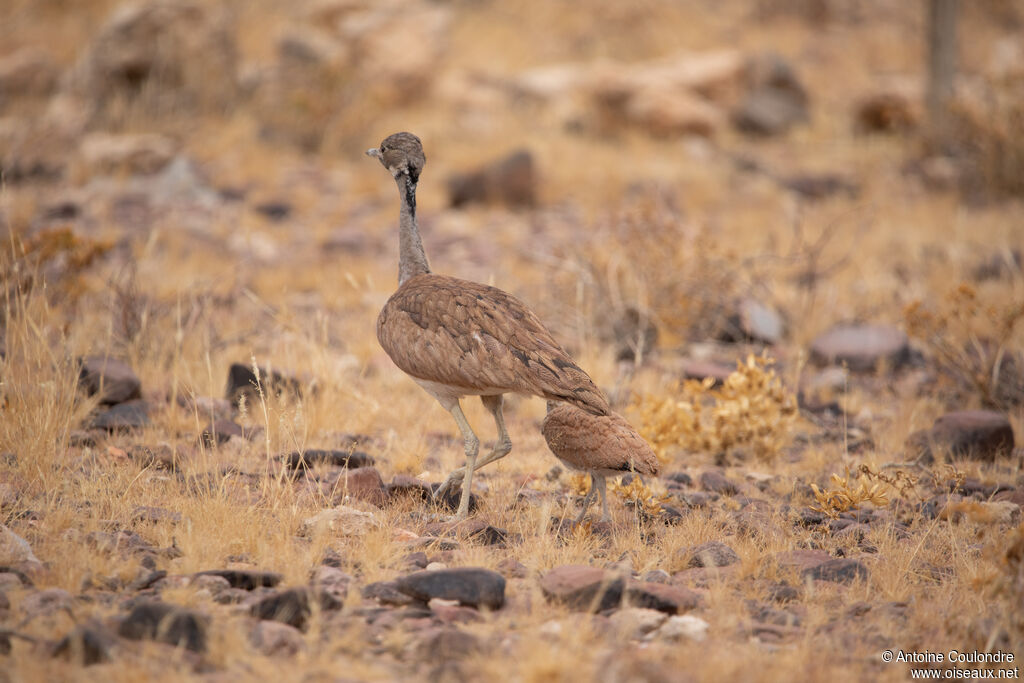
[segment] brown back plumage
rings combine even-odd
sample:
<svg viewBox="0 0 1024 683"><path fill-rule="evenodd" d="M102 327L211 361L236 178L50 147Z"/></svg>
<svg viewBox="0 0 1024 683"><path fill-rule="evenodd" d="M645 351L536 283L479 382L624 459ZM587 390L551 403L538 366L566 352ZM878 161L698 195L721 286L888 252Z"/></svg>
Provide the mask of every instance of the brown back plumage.
<svg viewBox="0 0 1024 683"><path fill-rule="evenodd" d="M647 442L619 414L594 415L564 403L550 408L543 422L542 432L552 452L569 467L605 475L632 472L643 475L657 476L661 466L655 454Z"/></svg>
<svg viewBox="0 0 1024 683"><path fill-rule="evenodd" d="M500 289L452 277L427 273L408 279L386 303L377 320L377 334L381 345L398 367L415 378L436 382L472 393L497 393L514 392L567 402L593 415L607 415L611 412L607 399L591 379L558 344L536 316L520 301Z"/></svg>

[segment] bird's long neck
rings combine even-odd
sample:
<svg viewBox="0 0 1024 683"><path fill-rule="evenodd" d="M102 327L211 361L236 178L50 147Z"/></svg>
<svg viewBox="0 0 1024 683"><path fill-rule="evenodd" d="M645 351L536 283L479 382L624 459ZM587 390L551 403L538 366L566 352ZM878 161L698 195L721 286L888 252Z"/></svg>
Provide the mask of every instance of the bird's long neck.
<svg viewBox="0 0 1024 683"><path fill-rule="evenodd" d="M399 270L399 286L415 275L431 272L430 270L419 233L416 216L416 184L407 173L401 173L396 178L401 201L399 245L400 249Z"/></svg>

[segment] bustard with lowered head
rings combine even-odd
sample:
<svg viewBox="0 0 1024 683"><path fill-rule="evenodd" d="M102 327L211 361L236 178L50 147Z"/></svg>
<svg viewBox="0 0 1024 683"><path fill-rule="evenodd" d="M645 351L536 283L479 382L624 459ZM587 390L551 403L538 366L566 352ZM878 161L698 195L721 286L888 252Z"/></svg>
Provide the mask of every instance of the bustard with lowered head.
<svg viewBox="0 0 1024 683"><path fill-rule="evenodd" d="M568 404L549 401L547 405L548 411L542 425L542 432L549 447L559 460L572 469L583 471L591 475L592 484L583 502L583 508L575 522L582 521L596 494L600 495L603 521L609 521L606 493L606 477L632 473L647 476L657 476L660 466L655 454L649 445L630 425L625 419L614 413L594 415Z"/></svg>
<svg viewBox="0 0 1024 683"><path fill-rule="evenodd" d="M473 471L510 453L511 445L502 414L503 394L511 392L565 402L595 416L611 413L606 397L522 302L500 289L448 276L431 273L418 230L416 216L416 186L426 160L417 136L405 132L393 134L366 154L378 159L396 180L400 202L399 243L399 287L384 306L377 320L377 339L394 363L440 402L453 417L463 435L466 465L452 472L435 493L435 498L464 479L457 518L467 516ZM460 399L477 394L494 419L499 437L493 450L478 460L479 440L461 410Z"/></svg>

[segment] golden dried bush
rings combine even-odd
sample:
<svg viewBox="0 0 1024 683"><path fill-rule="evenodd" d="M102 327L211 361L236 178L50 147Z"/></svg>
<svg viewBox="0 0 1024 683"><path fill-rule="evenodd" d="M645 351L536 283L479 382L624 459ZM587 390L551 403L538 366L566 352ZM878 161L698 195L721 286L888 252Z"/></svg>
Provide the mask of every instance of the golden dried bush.
<svg viewBox="0 0 1024 683"><path fill-rule="evenodd" d="M662 504L667 502L667 496L654 490L637 476L633 476L627 485L617 481L613 482L610 486L614 494L618 496L629 506L634 508L641 514L647 517L656 517L662 513Z"/></svg>
<svg viewBox="0 0 1024 683"><path fill-rule="evenodd" d="M664 395L642 397L635 406L634 410L641 434L649 441L660 459L667 460L674 449L728 454L739 449L747 450L761 460L772 461L787 444L798 412L795 395L787 389L771 367L774 361L766 356L749 355L745 362L737 362L737 368L720 387L714 387L712 379L686 381L675 385Z"/></svg>
<svg viewBox="0 0 1024 683"><path fill-rule="evenodd" d="M870 502L877 507L884 507L888 505L889 501L880 483L870 484L870 477L862 471L858 471L851 482L851 474L848 470L844 478L833 472L831 478L831 487L824 490L812 483L811 487L818 504L810 508L834 519L838 517L840 513L856 509L866 502Z"/></svg>

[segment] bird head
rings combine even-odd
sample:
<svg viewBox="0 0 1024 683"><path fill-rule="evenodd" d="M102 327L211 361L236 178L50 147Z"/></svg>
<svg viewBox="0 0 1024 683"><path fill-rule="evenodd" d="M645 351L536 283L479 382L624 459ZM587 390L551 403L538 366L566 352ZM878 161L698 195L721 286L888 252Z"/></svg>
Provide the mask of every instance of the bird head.
<svg viewBox="0 0 1024 683"><path fill-rule="evenodd" d="M419 176L425 163L425 157L420 139L416 135L406 132L399 132L391 135L384 139L378 148L373 148L366 151L367 156L376 157L389 172L397 179L404 175L408 176L409 182L414 185L418 182Z"/></svg>

